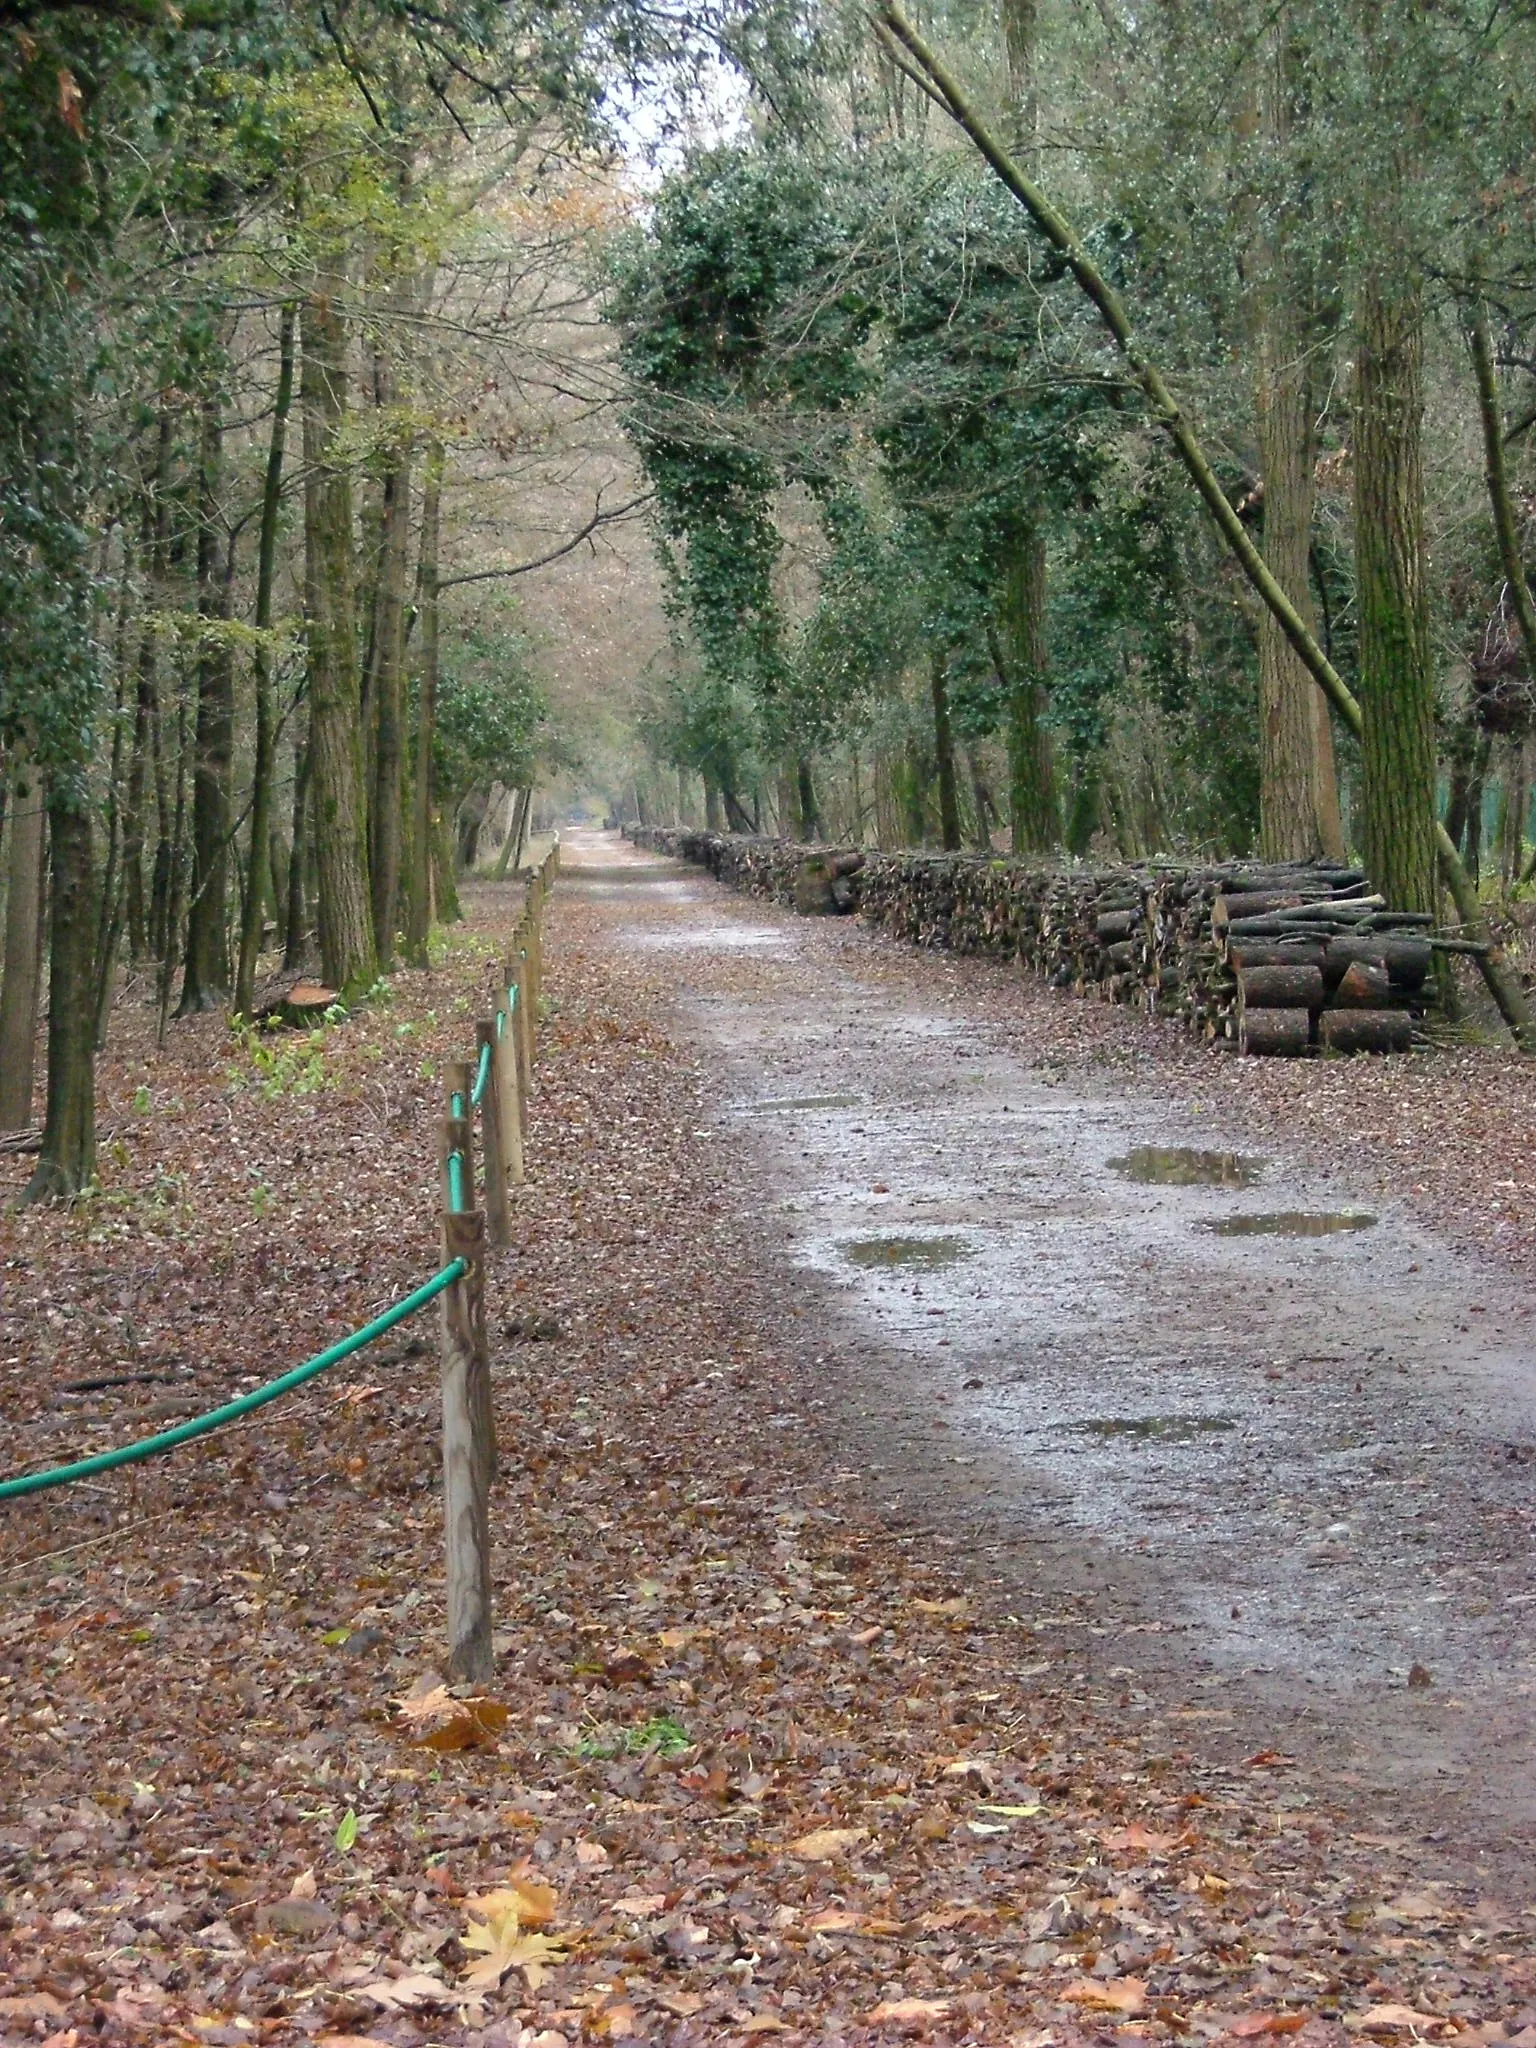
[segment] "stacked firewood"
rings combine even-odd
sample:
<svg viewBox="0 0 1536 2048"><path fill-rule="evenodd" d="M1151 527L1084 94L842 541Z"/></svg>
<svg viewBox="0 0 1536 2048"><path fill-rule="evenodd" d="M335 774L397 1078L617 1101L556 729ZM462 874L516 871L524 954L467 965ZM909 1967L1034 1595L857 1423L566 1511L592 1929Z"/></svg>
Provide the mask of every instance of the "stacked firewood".
<svg viewBox="0 0 1536 2048"><path fill-rule="evenodd" d="M891 935L917 945L1018 960L1055 986L1181 1020L1194 1033L1256 1055L1405 1050L1433 995L1431 919L1387 910L1358 868L1308 863L1263 864L1149 862L1110 869L1038 865L977 855L856 852L729 835L650 828L630 831L637 843L699 863L732 886L805 909L853 909Z"/></svg>

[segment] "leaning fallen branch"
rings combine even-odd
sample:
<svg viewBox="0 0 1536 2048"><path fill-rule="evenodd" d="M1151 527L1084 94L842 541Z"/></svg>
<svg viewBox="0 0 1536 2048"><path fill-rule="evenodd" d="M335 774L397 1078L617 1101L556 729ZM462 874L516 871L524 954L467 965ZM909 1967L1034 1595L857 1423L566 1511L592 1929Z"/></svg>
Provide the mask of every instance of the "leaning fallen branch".
<svg viewBox="0 0 1536 2048"><path fill-rule="evenodd" d="M875 31L893 63L955 121L1061 257L1107 328L1240 567L1341 719L1358 738L1364 729L1361 707L1262 558L1223 489L1195 433L1154 362L1142 352L1123 301L1093 261L1071 225L990 132L947 67L908 20L897 0L877 0L873 13ZM1447 831L1436 819L1435 841L1442 872L1462 925L1480 949L1474 956L1504 1021L1522 1050L1536 1055L1536 1019L1516 971L1484 922L1474 885Z"/></svg>

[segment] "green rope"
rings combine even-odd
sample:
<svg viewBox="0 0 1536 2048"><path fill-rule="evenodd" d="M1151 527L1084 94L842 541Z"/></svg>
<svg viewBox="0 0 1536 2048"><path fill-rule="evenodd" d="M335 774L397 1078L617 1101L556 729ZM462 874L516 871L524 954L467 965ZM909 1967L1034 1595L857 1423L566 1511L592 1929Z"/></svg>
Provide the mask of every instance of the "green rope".
<svg viewBox="0 0 1536 2048"><path fill-rule="evenodd" d="M488 1085L491 1067L492 1047L488 1040L481 1048L476 1076L470 1097L471 1105L478 1108L483 1100Z"/></svg>
<svg viewBox="0 0 1536 2048"><path fill-rule="evenodd" d="M210 1412L146 1439L57 1468L0 1482L0 1499L8 1499L68 1483L152 1457L243 1417L297 1387L366 1346L437 1297L468 1271L467 1263L459 1257L367 1325L277 1379Z"/></svg>

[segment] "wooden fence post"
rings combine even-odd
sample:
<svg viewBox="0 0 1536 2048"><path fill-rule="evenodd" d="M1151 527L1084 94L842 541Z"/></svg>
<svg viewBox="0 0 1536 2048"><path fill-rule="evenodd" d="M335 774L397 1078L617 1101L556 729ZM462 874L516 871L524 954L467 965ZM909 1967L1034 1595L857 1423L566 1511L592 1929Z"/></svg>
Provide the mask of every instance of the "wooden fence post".
<svg viewBox="0 0 1536 2048"><path fill-rule="evenodd" d="M470 1211L476 1207L471 1096L473 1071L469 1062L449 1059L444 1065L445 1093L444 1112L447 1123L455 1128L455 1144L464 1162L463 1207ZM445 1196L445 1206L452 1206L451 1193ZM457 1126L461 1121L464 1127L462 1133L457 1133Z"/></svg>
<svg viewBox="0 0 1536 2048"><path fill-rule="evenodd" d="M514 939L514 965L518 991L519 1032L523 1063L523 1082L525 1098L532 1094L532 1078L536 1049L533 1009L534 1001L534 980L528 945L528 929L525 923L519 927Z"/></svg>
<svg viewBox="0 0 1536 2048"><path fill-rule="evenodd" d="M440 1295L443 1488L450 1676L458 1680L485 1684L493 1674L489 1493L496 1455L484 1313L485 1219L474 1209L455 1210L448 1157L457 1150L465 1160L463 1186L470 1191L468 1118L448 1118L443 1131L444 1201L442 1216L443 1263L464 1259L467 1272Z"/></svg>
<svg viewBox="0 0 1536 2048"><path fill-rule="evenodd" d="M500 1102L500 1074L498 1070L496 1030L493 1019L476 1023L477 1052L486 1065L487 1083L481 1106L481 1126L484 1161L484 1184L488 1242L500 1248L510 1243L510 1221L506 1161L504 1151L504 1122Z"/></svg>
<svg viewBox="0 0 1536 2048"><path fill-rule="evenodd" d="M520 1085L515 1016L508 993L512 985L509 966L503 967L501 992L494 1021L502 1026L496 1041L495 1060L498 1076L498 1105L501 1122L503 1155L511 1186L522 1186L526 1177L523 1137L523 1110Z"/></svg>

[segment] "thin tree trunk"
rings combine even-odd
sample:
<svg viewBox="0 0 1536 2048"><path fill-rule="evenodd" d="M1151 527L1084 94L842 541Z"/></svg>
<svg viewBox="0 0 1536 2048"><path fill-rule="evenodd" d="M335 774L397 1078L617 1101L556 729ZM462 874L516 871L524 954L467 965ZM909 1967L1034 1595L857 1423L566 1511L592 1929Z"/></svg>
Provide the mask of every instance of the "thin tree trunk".
<svg viewBox="0 0 1536 2048"><path fill-rule="evenodd" d="M1046 555L1043 535L1032 525L1021 541L1006 582L1000 616L1001 633L989 632L989 649L1006 693L1011 843L1015 855L1049 852L1057 845L1061 829L1049 737L1045 729L1047 652L1045 635Z"/></svg>
<svg viewBox="0 0 1536 2048"><path fill-rule="evenodd" d="M305 300L301 317L303 352L301 384L306 468L305 511L305 589L313 826L319 883L319 923L323 973L346 1000L357 996L377 979L367 867L367 826L362 779L362 735L352 580L352 510L350 477L341 443L347 408L346 332L332 298L317 292Z"/></svg>
<svg viewBox="0 0 1536 2048"><path fill-rule="evenodd" d="M145 509L144 538L146 615L142 622L137 664L134 731L123 814L123 860L126 882L126 909L130 959L141 962L148 956L151 942L144 887L145 803L146 772L156 743L158 626L157 612L163 597L168 529L168 486L174 422L168 409L162 408L159 419L152 501Z"/></svg>
<svg viewBox="0 0 1536 2048"><path fill-rule="evenodd" d="M40 776L19 757L12 765L3 980L0 984L0 1132L29 1125L35 1076L35 1049L40 988L45 805Z"/></svg>
<svg viewBox="0 0 1536 2048"><path fill-rule="evenodd" d="M511 818L495 871L494 878L498 880L504 879L510 867L515 874L520 867L522 851L531 806L532 788L528 787L516 791Z"/></svg>
<svg viewBox="0 0 1536 2048"><path fill-rule="evenodd" d="M186 847L186 704L184 690L177 702L174 811L165 843L166 857L165 942L159 965L157 1044L165 1045L181 930L187 868Z"/></svg>
<svg viewBox="0 0 1536 2048"><path fill-rule="evenodd" d="M713 833L721 832L725 828L718 785L707 776L704 778L705 790L706 830Z"/></svg>
<svg viewBox="0 0 1536 2048"><path fill-rule="evenodd" d="M61 779L49 793L51 904L47 1102L40 1160L23 1196L26 1205L75 1197L90 1183L95 1167L94 1083L95 1006L92 999L95 944L94 860L92 823L85 789Z"/></svg>
<svg viewBox="0 0 1536 2048"><path fill-rule="evenodd" d="M1430 661L1424 554L1421 447L1423 315L1419 283L1399 266L1381 263L1363 281L1356 319L1356 378L1354 436L1355 515L1361 710L1363 716L1360 836L1366 868L1391 908L1432 913L1436 910L1434 693Z"/></svg>
<svg viewBox="0 0 1536 2048"><path fill-rule="evenodd" d="M199 652L193 783L192 868L185 967L179 1013L185 1015L218 1007L231 994L227 926L227 907L234 727L233 653L227 635L216 630L229 622L232 602L235 541L231 533L220 577L220 500L223 431L219 398L211 394L204 402L200 450L197 563L198 611L204 630Z"/></svg>
<svg viewBox="0 0 1536 2048"><path fill-rule="evenodd" d="M1484 829L1484 818L1487 774L1492 752L1491 737L1485 732L1479 735L1468 792L1465 849L1466 866L1474 882L1480 880Z"/></svg>
<svg viewBox="0 0 1536 2048"><path fill-rule="evenodd" d="M296 740L292 820L292 843L287 875L285 929L283 966L286 972L303 965L308 935L305 878L311 836L309 792L310 778L310 751L308 746Z"/></svg>
<svg viewBox="0 0 1536 2048"><path fill-rule="evenodd" d="M799 822L799 831L802 842L811 843L821 840L823 829L809 755L802 753L796 757L796 800Z"/></svg>
<svg viewBox="0 0 1536 2048"><path fill-rule="evenodd" d="M1479 408L1485 455L1485 476L1502 565L1520 629L1529 673L1536 677L1536 608L1525 572L1517 524L1506 473L1503 412L1498 389L1496 365L1489 331L1487 301L1479 288L1472 298L1469 321L1470 338L1479 396Z"/></svg>
<svg viewBox="0 0 1536 2048"><path fill-rule="evenodd" d="M421 645L416 727L411 872L407 924L407 956L413 966L426 967L428 936L434 916L435 719L439 671L439 567L441 494L445 457L442 442L435 440L429 445L424 466L418 586Z"/></svg>
<svg viewBox="0 0 1536 2048"><path fill-rule="evenodd" d="M274 901L280 883L270 857L276 747L271 646L267 637L271 629L277 541L287 429L294 379L295 308L285 303L280 316L278 374L262 499L254 623L258 636L254 657L255 711L255 753L251 804L249 873L243 906L234 1002L238 1013L248 1016L253 1008L255 975L260 951L268 877Z"/></svg>
<svg viewBox="0 0 1536 2048"><path fill-rule="evenodd" d="M991 792L984 777L978 753L974 747L966 747L966 757L976 814L976 849L983 853L992 853L991 823L995 808ZM855 782L855 797L857 801L857 786Z"/></svg>
<svg viewBox="0 0 1536 2048"><path fill-rule="evenodd" d="M946 650L935 649L930 656L930 690L932 703L940 809L941 843L945 851L959 851L962 844L954 747L947 686L948 657Z"/></svg>

